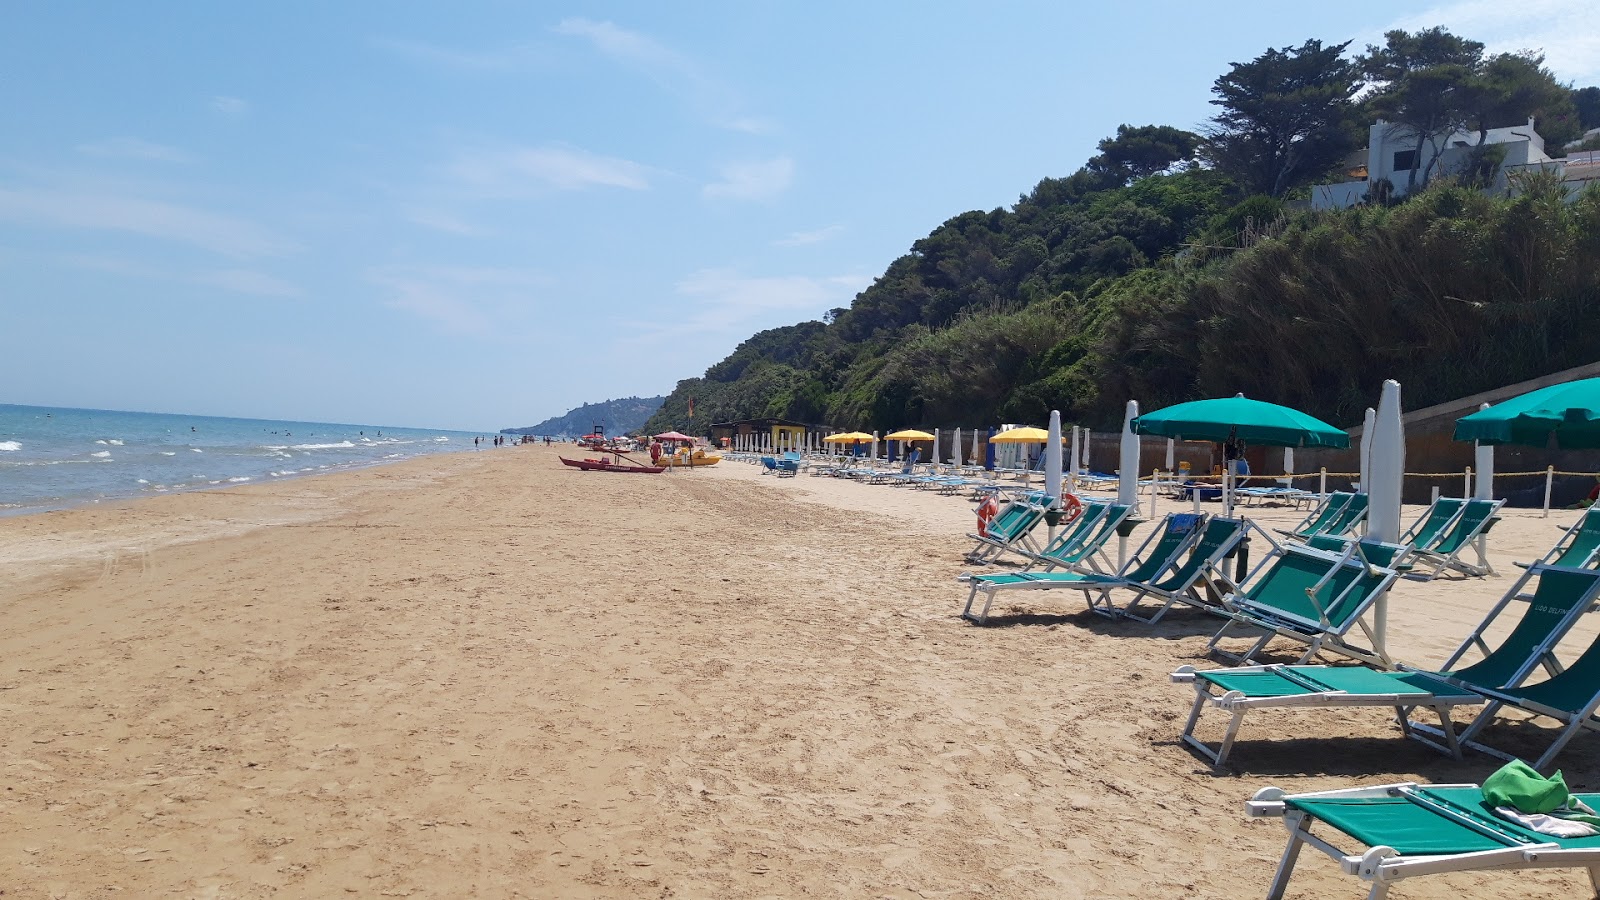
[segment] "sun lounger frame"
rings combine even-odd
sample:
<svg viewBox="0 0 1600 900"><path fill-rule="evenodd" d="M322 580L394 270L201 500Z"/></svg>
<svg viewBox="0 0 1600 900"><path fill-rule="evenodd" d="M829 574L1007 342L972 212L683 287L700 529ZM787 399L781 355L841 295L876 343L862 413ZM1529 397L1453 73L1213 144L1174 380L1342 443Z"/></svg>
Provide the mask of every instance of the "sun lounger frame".
<svg viewBox="0 0 1600 900"><path fill-rule="evenodd" d="M1275 787L1262 788L1245 805L1250 818L1281 818L1290 836L1269 889L1267 900L1282 900L1302 847L1309 844L1338 862L1342 870L1372 884L1368 900L1386 899L1392 884L1405 878L1452 872L1546 868L1586 868L1592 888L1600 895L1600 846L1567 847L1555 838L1541 841L1523 834L1506 822L1476 813L1469 807L1436 797L1428 791L1473 790L1480 786L1472 784L1419 785L1415 783L1396 784L1291 795ZM1504 848L1453 853L1403 855L1391 847L1377 843L1361 854L1352 854L1310 831L1313 823L1320 820L1314 814L1294 806L1295 801L1330 799L1346 801L1383 800L1403 796L1447 823L1487 836L1498 835ZM1600 795L1584 795L1585 802L1600 802Z"/></svg>
<svg viewBox="0 0 1600 900"><path fill-rule="evenodd" d="M1230 675L1272 673L1305 687L1306 693L1285 695L1253 696L1238 690L1225 690L1206 677L1208 673L1186 664L1171 674L1172 682L1192 684L1197 694L1180 738L1220 768L1227 761L1246 711L1258 708L1394 707L1396 721L1404 735L1460 760L1462 756L1461 745L1450 725L1452 708L1458 705L1475 705L1485 702L1485 698L1477 693L1434 678L1440 689L1432 692L1402 691L1387 693L1348 692L1319 685L1307 670L1327 670L1328 666L1288 666L1274 664L1217 670ZM1194 734L1201 714L1208 705L1230 713L1231 719L1218 746L1214 749ZM1443 744L1413 728L1410 721L1410 711L1419 708L1432 709L1440 719ZM1426 673L1377 673L1397 678Z"/></svg>

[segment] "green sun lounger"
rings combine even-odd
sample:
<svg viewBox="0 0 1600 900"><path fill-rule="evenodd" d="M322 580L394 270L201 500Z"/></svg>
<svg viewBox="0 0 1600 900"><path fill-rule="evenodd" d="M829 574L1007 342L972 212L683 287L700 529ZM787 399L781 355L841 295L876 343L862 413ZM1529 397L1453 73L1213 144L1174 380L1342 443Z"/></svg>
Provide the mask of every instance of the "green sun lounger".
<svg viewBox="0 0 1600 900"><path fill-rule="evenodd" d="M1016 589L1035 590L1061 588L1078 589L1086 592L1106 590L1141 577L1158 577L1195 538L1199 519L1192 514L1170 514L1160 529L1153 533L1117 574L1106 574L1096 571L1057 571L1039 570L966 576L972 586L962 617L978 624L984 624L997 591ZM1102 545L1115 531L1115 524L1096 531L1095 537ZM982 608L976 615L972 610L976 597L981 591L986 598ZM1109 524L1113 512L1129 507L1113 506L1105 518ZM1146 553L1146 548L1153 539L1157 546Z"/></svg>
<svg viewBox="0 0 1600 900"><path fill-rule="evenodd" d="M1600 563L1600 504L1586 509L1577 521L1565 531L1554 547L1537 562L1572 567L1590 567ZM1519 562L1515 564L1525 568L1529 565Z"/></svg>
<svg viewBox="0 0 1600 900"><path fill-rule="evenodd" d="M1600 837L1558 838L1536 832L1500 817L1486 803L1480 786L1473 784L1422 785L1407 783L1291 795L1271 786L1258 791L1245 807L1251 818L1282 818L1290 836L1267 896L1269 900L1282 900L1302 847L1309 844L1337 861L1343 871L1371 884L1369 900L1387 898L1391 886L1402 879L1451 872L1501 871L1537 868L1586 868L1592 888L1600 893ZM1347 852L1311 830L1319 822L1364 844L1369 849L1358 853ZM1600 805L1600 795L1574 795L1591 806ZM1516 895L1513 884L1502 895Z"/></svg>
<svg viewBox="0 0 1600 900"><path fill-rule="evenodd" d="M1384 667L1392 665L1378 633L1363 617L1387 591L1397 576L1394 570L1364 563L1353 545L1341 555L1288 543L1247 577L1245 586L1224 599L1228 620L1208 644L1208 651L1247 665L1277 636L1304 642L1308 648L1298 661L1303 664L1323 648ZM1236 627L1253 628L1262 634L1248 651L1236 655L1217 646ZM1357 627L1366 634L1370 649L1351 644L1348 636Z"/></svg>
<svg viewBox="0 0 1600 900"><path fill-rule="evenodd" d="M1203 671L1184 665L1171 674L1172 682L1193 684L1197 694L1180 739L1203 754L1217 767L1224 765L1233 746L1245 712L1258 708L1326 709L1333 707L1374 706L1394 708L1403 733L1459 759L1462 752L1450 724L1450 709L1457 705L1484 703L1483 696L1425 673L1377 671L1363 666L1300 666L1266 665ZM1230 713L1232 718L1217 748L1213 748L1194 735L1202 712L1209 705ZM1425 707L1439 715L1445 745L1415 733L1409 726L1409 710Z"/></svg>
<svg viewBox="0 0 1600 900"><path fill-rule="evenodd" d="M1221 569L1224 559L1231 555L1253 527L1248 520L1215 516L1207 520L1198 541L1194 545L1185 561L1159 580L1132 580L1117 586L1133 591L1133 597L1123 606L1115 609L1116 615L1147 623L1155 623L1176 605L1180 603L1209 611L1216 611L1216 607L1204 600L1197 587L1202 579L1208 579L1221 593L1231 589L1232 582ZM1146 613L1143 605L1146 600L1158 601L1160 605L1152 612ZM1264 539L1271 543L1271 537L1257 529Z"/></svg>
<svg viewBox="0 0 1600 900"><path fill-rule="evenodd" d="M1045 509L1041 506L1026 502L1011 501L989 522L985 534L971 533L967 536L975 541L976 545L967 555L968 562L987 563L1007 552L1014 552L1029 555L1038 551L1030 536L1031 531L1044 519Z"/></svg>
<svg viewBox="0 0 1600 900"><path fill-rule="evenodd" d="M1080 561L1082 547L1089 542L1096 529L1104 524L1113 507L1112 503L1091 500L1084 503L1078 516L1068 523L1057 536L1036 553L1027 554L1031 557L1030 568L1052 569L1063 566L1071 566ZM1118 507L1126 511L1131 511L1131 507ZM1119 521L1127 515L1125 511Z"/></svg>
<svg viewBox="0 0 1600 900"><path fill-rule="evenodd" d="M1482 742L1479 737L1503 707L1512 706L1533 714L1556 719L1563 724L1548 747L1532 764L1534 768L1542 770L1549 766L1570 741L1585 729L1600 729L1600 723L1595 714L1600 705L1600 636L1565 670L1542 682L1515 687L1483 690L1491 702L1462 735L1462 740L1475 748L1501 758L1512 759L1515 755Z"/></svg>
<svg viewBox="0 0 1600 900"><path fill-rule="evenodd" d="M1462 742L1495 755L1505 755L1474 740L1505 703L1553 715L1568 721L1587 722L1594 712L1593 696L1579 697L1586 690L1593 694L1600 680L1584 683L1582 677L1600 678L1593 667L1600 662L1600 655L1593 646L1570 669L1557 658L1556 649L1565 635L1600 596L1600 571L1534 564L1512 585L1492 610L1437 671L1427 673L1498 701L1485 708L1461 735ZM1523 588L1532 579L1539 579L1530 601L1522 606L1520 619L1497 645L1491 648L1485 637L1501 614L1523 595ZM1526 680L1541 669L1552 676L1553 687L1524 687ZM1569 726L1570 733L1540 759L1541 765L1548 762L1577 730ZM1414 730L1429 734L1441 734L1428 724L1410 723ZM1460 665L1471 654L1482 654L1475 662Z"/></svg>
<svg viewBox="0 0 1600 900"><path fill-rule="evenodd" d="M1435 499L1423 516L1401 535L1400 541L1413 547L1434 547L1450 526L1454 524L1468 504L1465 499L1440 496Z"/></svg>
<svg viewBox="0 0 1600 900"><path fill-rule="evenodd" d="M1432 567L1427 574L1416 573L1430 580L1448 569L1474 576L1492 575L1494 571L1484 554L1481 539L1493 525L1504 500L1489 500L1471 499L1466 501L1458 517L1438 537L1432 544L1416 543L1416 556L1419 570L1424 565ZM1475 564L1461 559L1461 554L1469 548L1475 548L1478 559Z"/></svg>
<svg viewBox="0 0 1600 900"><path fill-rule="evenodd" d="M1340 515L1356 494L1348 492L1336 491L1330 493L1297 524L1288 529L1277 529L1279 533L1289 537L1301 537L1323 533Z"/></svg>

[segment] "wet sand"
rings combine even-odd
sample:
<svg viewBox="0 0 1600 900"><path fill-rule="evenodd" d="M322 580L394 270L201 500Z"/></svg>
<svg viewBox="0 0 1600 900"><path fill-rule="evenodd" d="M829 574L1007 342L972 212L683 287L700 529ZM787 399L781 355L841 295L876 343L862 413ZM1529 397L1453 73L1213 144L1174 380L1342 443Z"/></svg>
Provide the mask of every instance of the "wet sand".
<svg viewBox="0 0 1600 900"><path fill-rule="evenodd" d="M1246 897L1263 895L1285 840L1279 822L1246 820L1242 802L1262 785L1307 790L1399 781L1481 781L1499 762L1470 752L1460 764L1401 737L1382 709L1252 713L1227 768L1217 772L1176 741L1194 692L1167 679L1177 665L1217 666L1203 651L1219 620L1181 611L1154 627L1087 614L1079 593L1045 592L999 601L987 629L959 620L972 504L960 498L818 478L775 479L741 463L647 477L569 471L543 446L418 459L376 469L0 521L0 896L28 898L193 897ZM1489 557L1505 577L1400 583L1391 600L1391 650L1404 661L1436 666L1518 574L1511 560L1538 557L1576 514L1511 510L1492 534ZM1406 880L1393 897L1571 897L1585 890L1582 872L1560 871ZM1363 897L1362 885L1308 849L1289 897ZM1580 737L1559 760L1575 790L1600 790L1600 740ZM1490 735L1521 749L1538 743L1509 726ZM1299 514L1267 507L1246 512L1270 525Z"/></svg>

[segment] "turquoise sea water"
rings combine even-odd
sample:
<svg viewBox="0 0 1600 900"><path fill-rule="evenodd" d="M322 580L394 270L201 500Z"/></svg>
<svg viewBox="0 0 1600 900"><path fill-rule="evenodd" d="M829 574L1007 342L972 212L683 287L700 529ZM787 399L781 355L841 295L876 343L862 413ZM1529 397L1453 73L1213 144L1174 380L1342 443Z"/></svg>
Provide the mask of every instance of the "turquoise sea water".
<svg viewBox="0 0 1600 900"><path fill-rule="evenodd" d="M266 481L367 466L430 454L474 449L473 433L421 429L26 406L0 404L0 516L79 506L103 501Z"/></svg>

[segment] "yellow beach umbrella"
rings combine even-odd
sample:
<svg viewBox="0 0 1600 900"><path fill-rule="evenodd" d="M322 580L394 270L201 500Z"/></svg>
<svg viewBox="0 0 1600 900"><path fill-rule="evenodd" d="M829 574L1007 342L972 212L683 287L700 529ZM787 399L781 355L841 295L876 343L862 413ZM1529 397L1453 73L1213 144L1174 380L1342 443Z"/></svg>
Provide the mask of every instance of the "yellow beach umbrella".
<svg viewBox="0 0 1600 900"><path fill-rule="evenodd" d="M934 440L934 435L924 431L909 429L888 434L883 439L888 440L911 441L930 440Z"/></svg>
<svg viewBox="0 0 1600 900"><path fill-rule="evenodd" d="M872 435L860 432L848 432L825 436L822 440L825 443L840 443L851 444L866 443L870 442L874 439Z"/></svg>
<svg viewBox="0 0 1600 900"><path fill-rule="evenodd" d="M988 439L990 443L1044 443L1048 441L1049 435L1045 429L1034 427L1020 427L997 433Z"/></svg>

